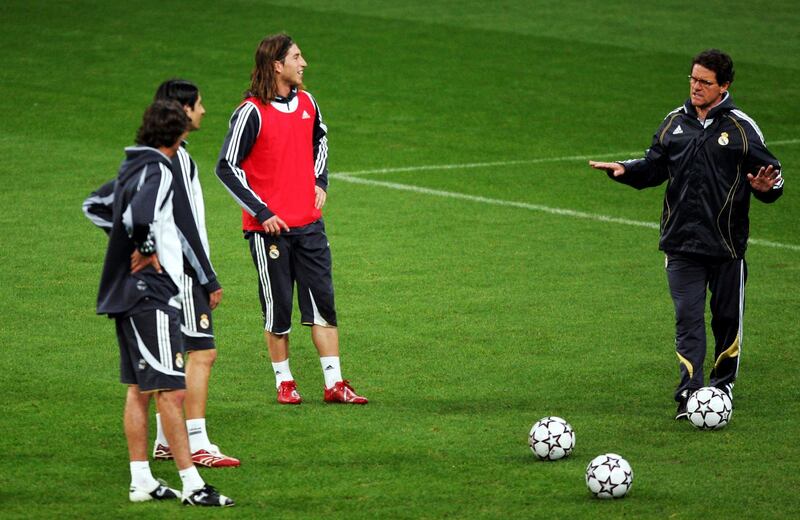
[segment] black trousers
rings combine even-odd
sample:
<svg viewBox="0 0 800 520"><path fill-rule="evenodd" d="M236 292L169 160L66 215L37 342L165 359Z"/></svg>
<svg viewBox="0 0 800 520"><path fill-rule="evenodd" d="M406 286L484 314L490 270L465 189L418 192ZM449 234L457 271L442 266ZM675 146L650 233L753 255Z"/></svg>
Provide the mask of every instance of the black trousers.
<svg viewBox="0 0 800 520"><path fill-rule="evenodd" d="M680 366L680 380L675 395L676 401L685 395L704 386L703 366L706 352L705 306L707 289L710 295L711 324L715 343L715 361L708 385L730 391L737 376L742 345L742 320L744 309L744 289L747 276L747 267L744 259L726 259L679 253L667 253L666 272L675 309L676 333L676 351Z"/></svg>

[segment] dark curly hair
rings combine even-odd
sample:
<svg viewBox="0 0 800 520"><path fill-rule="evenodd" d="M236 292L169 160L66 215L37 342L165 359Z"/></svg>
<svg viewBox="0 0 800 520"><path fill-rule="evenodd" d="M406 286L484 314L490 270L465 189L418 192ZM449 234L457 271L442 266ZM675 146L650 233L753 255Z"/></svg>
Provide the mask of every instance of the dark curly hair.
<svg viewBox="0 0 800 520"><path fill-rule="evenodd" d="M190 120L179 102L172 100L156 100L148 107L144 113L141 127L138 129L135 142L140 145L156 148L173 146L189 127Z"/></svg>
<svg viewBox="0 0 800 520"><path fill-rule="evenodd" d="M692 67L697 64L715 72L717 83L720 85L733 82L735 73L731 57L727 54L717 49L709 49L700 53L693 58Z"/></svg>

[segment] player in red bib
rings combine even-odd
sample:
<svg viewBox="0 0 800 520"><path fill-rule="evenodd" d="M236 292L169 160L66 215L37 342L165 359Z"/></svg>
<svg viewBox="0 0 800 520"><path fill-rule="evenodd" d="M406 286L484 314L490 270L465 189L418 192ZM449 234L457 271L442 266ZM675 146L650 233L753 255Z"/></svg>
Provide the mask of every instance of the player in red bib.
<svg viewBox="0 0 800 520"><path fill-rule="evenodd" d="M264 37L257 49L250 87L243 102L234 112L217 164L217 175L243 210L243 228L258 274L260 299L265 326L265 336L276 379L277 401L283 404L298 404L302 402L289 366L289 334L291 327L292 297L296 286L302 324L311 327L312 339L318 351L325 380L324 401L365 405L369 400L358 395L341 375L338 334L331 269L331 256L321 211L327 196L327 131L318 106L312 95L302 89L306 63L299 48L287 34Z"/></svg>

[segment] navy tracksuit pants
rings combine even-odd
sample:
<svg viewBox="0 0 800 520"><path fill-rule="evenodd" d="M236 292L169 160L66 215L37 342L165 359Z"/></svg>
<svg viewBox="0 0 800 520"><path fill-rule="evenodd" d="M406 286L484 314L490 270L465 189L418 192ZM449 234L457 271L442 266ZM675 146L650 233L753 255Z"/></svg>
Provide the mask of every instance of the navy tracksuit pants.
<svg viewBox="0 0 800 520"><path fill-rule="evenodd" d="M680 381L675 394L676 401L704 386L714 386L730 392L737 375L742 344L742 320L744 308L744 289L747 276L747 267L744 259L723 259L699 255L680 253L667 253L666 272L675 309L676 331L676 351L680 365ZM704 384L703 366L706 353L705 307L707 288L710 293L711 324L715 343L715 360L708 385Z"/></svg>

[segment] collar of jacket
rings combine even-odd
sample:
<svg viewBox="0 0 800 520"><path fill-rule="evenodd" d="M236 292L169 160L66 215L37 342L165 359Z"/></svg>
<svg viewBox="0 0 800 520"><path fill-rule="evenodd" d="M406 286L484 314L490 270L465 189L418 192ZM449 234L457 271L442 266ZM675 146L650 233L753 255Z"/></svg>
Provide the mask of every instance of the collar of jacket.
<svg viewBox="0 0 800 520"><path fill-rule="evenodd" d="M171 167L171 159L159 150L148 146L139 145L125 148L126 157L120 168L119 177L121 178L130 174L139 172L145 166L150 163L161 163L168 167Z"/></svg>
<svg viewBox="0 0 800 520"><path fill-rule="evenodd" d="M737 108L733 102L732 95L728 92L726 92L721 102L710 110L706 115L706 119L715 119L719 114L733 110ZM684 109L686 113L696 118L697 118L697 112L695 108L691 103L691 99L687 99L684 104Z"/></svg>
<svg viewBox="0 0 800 520"><path fill-rule="evenodd" d="M280 103L284 103L288 104L297 94L297 88L292 88L287 96L279 96L279 95L275 97L274 101Z"/></svg>

